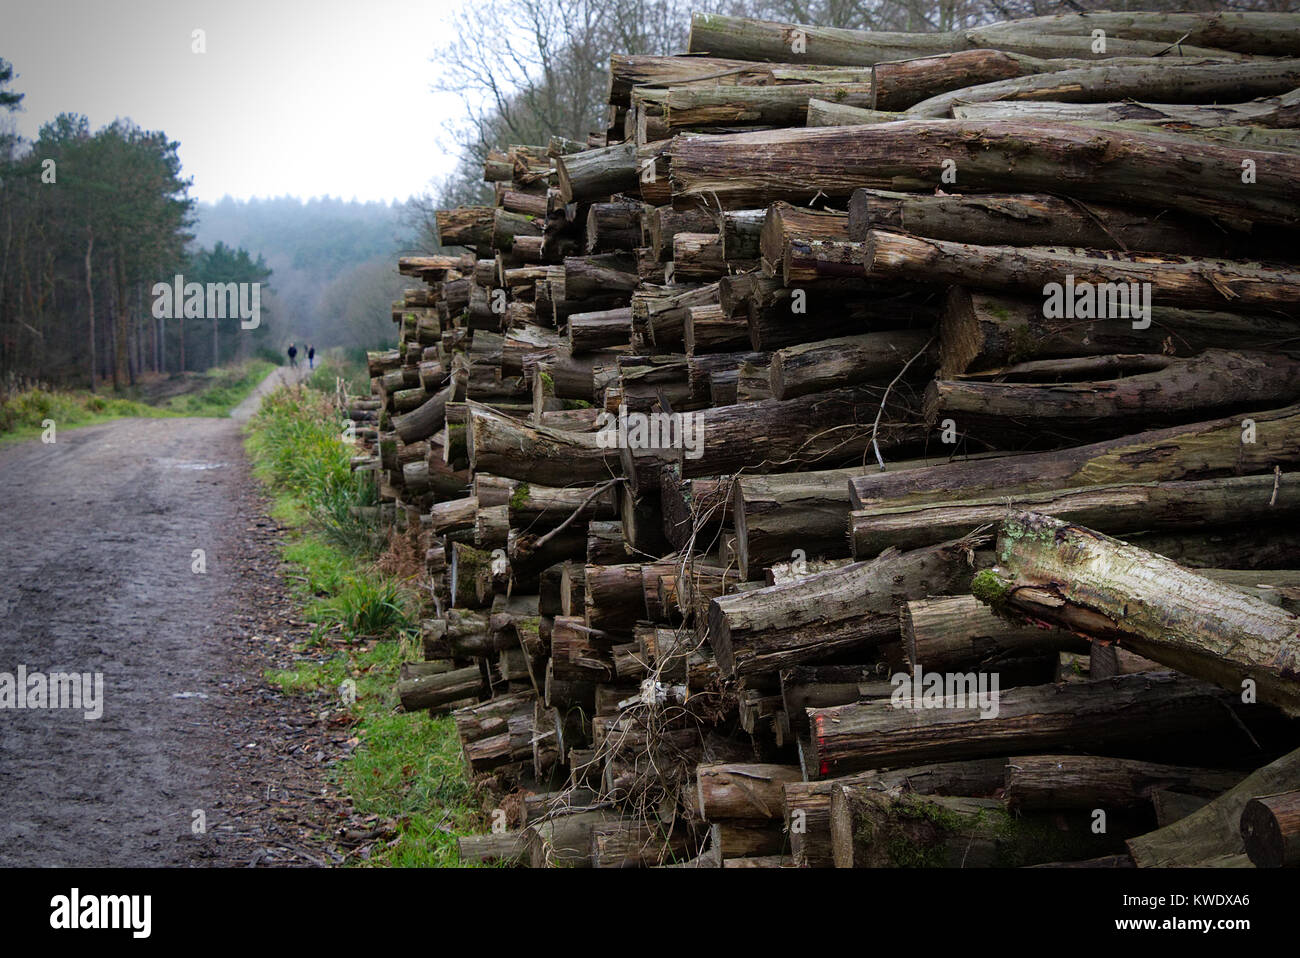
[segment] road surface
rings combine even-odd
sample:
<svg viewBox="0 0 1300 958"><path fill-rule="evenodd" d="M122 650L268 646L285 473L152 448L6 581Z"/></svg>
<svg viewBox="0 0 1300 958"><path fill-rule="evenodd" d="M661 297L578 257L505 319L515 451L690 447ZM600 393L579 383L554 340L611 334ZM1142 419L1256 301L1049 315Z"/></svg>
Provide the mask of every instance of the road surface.
<svg viewBox="0 0 1300 958"><path fill-rule="evenodd" d="M305 844L321 797L326 746L309 709L265 687L260 670L289 653L300 630L279 573L274 542L280 531L264 516L243 455L240 427L265 392L286 379L289 371L280 368L238 412L241 419L129 419L58 433L52 445L36 441L0 448L4 522L0 522L0 706L6 672L102 674L101 717L87 717L87 709L0 707L0 866L143 866L197 864L319 864L322 856Z"/></svg>

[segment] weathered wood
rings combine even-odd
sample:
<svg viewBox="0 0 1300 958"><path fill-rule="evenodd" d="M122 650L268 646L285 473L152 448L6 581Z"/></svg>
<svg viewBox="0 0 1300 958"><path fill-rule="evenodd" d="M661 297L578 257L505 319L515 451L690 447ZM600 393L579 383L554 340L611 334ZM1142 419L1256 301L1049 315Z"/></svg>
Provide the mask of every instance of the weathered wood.
<svg viewBox="0 0 1300 958"><path fill-rule="evenodd" d="M846 240L861 241L874 229L906 233L914 236L981 245L1078 247L1093 250L1121 250L1216 256L1229 255L1232 248L1225 234L1208 229L1199 219L1167 210L1158 216L1152 212L1102 204L1073 202L1050 195L1004 194L953 194L933 195L859 189L850 197Z"/></svg>
<svg viewBox="0 0 1300 958"><path fill-rule="evenodd" d="M1163 828L1128 840L1127 847L1138 867L1189 867L1203 865L1224 857L1245 854L1241 825L1242 812L1251 799L1300 788L1300 750L1296 750L1253 772L1240 783L1202 808Z"/></svg>
<svg viewBox="0 0 1300 958"><path fill-rule="evenodd" d="M601 448L593 436L526 424L494 413L477 403L470 407L469 446L471 464L474 469L525 481L554 486L575 482L594 483L609 479L618 470L618 450Z"/></svg>
<svg viewBox="0 0 1300 958"><path fill-rule="evenodd" d="M1006 761L1005 799L1013 808L1050 810L1061 809L1120 808L1148 804L1153 789L1168 788L1213 796L1232 788L1245 777L1245 772L1167 765L1130 759L1083 755L1021 755Z"/></svg>
<svg viewBox="0 0 1300 958"><path fill-rule="evenodd" d="M578 354L628 344L632 333L632 310L630 306L615 309L571 314L568 319L568 337L571 354Z"/></svg>
<svg viewBox="0 0 1300 958"><path fill-rule="evenodd" d="M638 180L635 144L627 143L563 156L556 158L556 170L560 192L564 202L569 203L595 200L628 190L635 190Z"/></svg>
<svg viewBox="0 0 1300 958"><path fill-rule="evenodd" d="M998 538L999 572L986 571L975 578L972 592L998 610L1056 624L1098 640L1116 641L1140 655L1240 693L1246 678L1256 684L1259 701L1275 704L1291 715L1300 714L1300 685L1295 678L1300 662L1300 616L1194 573L1173 562L1088 529L1035 513L1014 513L1003 521Z"/></svg>
<svg viewBox="0 0 1300 958"><path fill-rule="evenodd" d="M1156 126L1185 127L1215 127L1250 125L1274 128L1294 128L1300 121L1300 92L1294 91L1277 96L1262 97L1239 103L1194 104L1140 102L1075 103L1061 102L1007 101L953 105L952 112L955 118L987 121L1012 119L1017 120L1082 123L1135 122Z"/></svg>
<svg viewBox="0 0 1300 958"><path fill-rule="evenodd" d="M925 597L908 602L900 611L900 625L905 657L914 668L922 668L930 672L956 671L996 662L1007 657L1061 650L1087 654L1088 641L1064 631L1032 625L1018 625L996 615L972 595L946 597Z"/></svg>
<svg viewBox="0 0 1300 958"><path fill-rule="evenodd" d="M868 560L886 548L910 549L959 537L987 524L1000 522L1012 509L1043 513L1113 535L1149 530L1189 532L1194 529L1239 523L1268 525L1272 522L1293 519L1300 508L1300 475L1231 477L1177 482L1090 486L1056 492L1028 493L885 509L873 508L851 512L849 525L854 557Z"/></svg>
<svg viewBox="0 0 1300 958"><path fill-rule="evenodd" d="M1300 789L1254 798L1243 809L1241 819L1241 834L1246 853L1257 867L1271 867L1294 866L1300 864Z"/></svg>
<svg viewBox="0 0 1300 958"><path fill-rule="evenodd" d="M1183 309L1152 304L1150 324L1139 330L1130 322L1118 322L1108 319L1044 318L1042 302L963 287L952 287L939 329L940 379L951 379L969 371L997 369L1030 360L1103 355L1168 352L1178 356L1189 356L1228 342L1238 349L1289 348L1300 346L1300 323L1274 316Z"/></svg>
<svg viewBox="0 0 1300 958"><path fill-rule="evenodd" d="M1199 103L1283 94L1300 86L1300 60L1272 60L1226 63L1189 57L1161 61L1100 63L1076 69L1006 79L942 93L907 108L909 117L942 117L950 115L954 105L998 101L1033 100L1068 102L1105 102L1130 98L1172 103Z"/></svg>
<svg viewBox="0 0 1300 958"><path fill-rule="evenodd" d="M867 66L884 61L905 60L978 48L993 48L1044 57L1074 56L1091 59L1109 56L1154 56L1164 51L1182 35L1176 33L1167 40L1120 39L1120 30L1109 31L1105 53L1094 51L1090 33L1091 19L1079 22L1072 33L1044 34L1033 25L1005 24L941 33L906 33L844 29L768 21L706 13L693 14L687 52L740 59L783 62L791 59L795 38L802 38L799 62ZM1206 54L1219 53L1211 47L1181 48L1184 53ZM1284 13L1271 23L1293 23Z"/></svg>
<svg viewBox="0 0 1300 958"><path fill-rule="evenodd" d="M909 686L902 686L901 708L889 700L873 700L809 711L812 733L808 772L822 778L861 769L1046 750L1085 741L1093 748L1146 740L1167 741L1177 736L1232 730L1241 735L1229 708L1233 699L1209 684L1167 671L1058 686L1026 686L1000 691L997 697L977 705L973 674L961 694L945 697L941 688L933 691L933 704L943 707L914 708Z"/></svg>
<svg viewBox="0 0 1300 958"><path fill-rule="evenodd" d="M1064 125L1053 127L1009 122L989 123L949 120L917 120L865 126L778 130L718 136L676 137L670 147L674 204L708 196L724 208L751 208L774 201L807 202L820 193L830 197L847 197L857 188L897 189L906 184L928 190L941 186L944 160L955 162L961 187L965 191L1057 193L1114 204L1142 206L1157 196L1166 207L1217 218L1233 228L1255 223L1294 226L1300 222L1300 200L1283 186L1300 172L1300 156L1203 144L1199 163L1193 168L1180 161L1186 142L1179 137L1152 130L1099 131ZM1244 159L1275 173L1276 181L1240 182Z"/></svg>
<svg viewBox="0 0 1300 958"><path fill-rule="evenodd" d="M483 681L479 666L475 666L447 672L417 676L399 681L396 689L404 711L413 712L443 706L466 699L479 696L483 690Z"/></svg>
<svg viewBox="0 0 1300 958"><path fill-rule="evenodd" d="M893 331L834 338L812 343L786 347L773 353L770 367L771 387L774 398L783 400L830 389L866 383L888 385L910 360L922 353L931 341L931 336L923 330L893 330ZM909 365L907 373L926 378L937 363L937 349L929 357L922 355Z"/></svg>
<svg viewBox="0 0 1300 958"><path fill-rule="evenodd" d="M457 836L457 847L459 859L462 863L498 862L505 863L514 863L523 858L526 853L526 833L522 831L508 831L481 835Z"/></svg>
<svg viewBox="0 0 1300 958"><path fill-rule="evenodd" d="M436 227L441 246L487 247L491 245L493 220L496 211L491 207L469 207L449 210L438 210L435 214Z"/></svg>
<svg viewBox="0 0 1300 958"><path fill-rule="evenodd" d="M850 480L852 506L856 509L882 508L909 503L934 502L956 497L1045 491L1056 488L1100 484L1168 481L1260 472L1300 461L1300 406L1256 412L1246 417L1234 417L1150 431L1070 449L1023 455L1011 459L959 461L925 469L866 474Z"/></svg>
<svg viewBox="0 0 1300 958"><path fill-rule="evenodd" d="M830 805L831 845L836 868L866 867L1020 867L1052 861L1087 858L1107 849L1108 839L1092 834L1085 824L1077 821L1072 829L1062 831L1059 824L1047 819L1012 814L996 799L938 796L917 796L896 788L882 791L867 785L842 785L832 790Z"/></svg>
<svg viewBox="0 0 1300 958"><path fill-rule="evenodd" d="M944 281L961 285L1043 296L1044 310L1084 319L1105 318L1145 323L1144 305L1158 299L1164 305L1215 309L1226 305L1245 311L1271 311L1300 318L1294 303L1300 292L1300 270L1236 260L1194 258L1165 254L1158 257L1112 251L1105 254L1064 247L985 246L909 236L884 230L869 230L861 250L868 278L892 280ZM1129 296L1141 289L1147 290L1141 303Z"/></svg>
<svg viewBox="0 0 1300 958"><path fill-rule="evenodd" d="M873 562L855 564L815 575L789 585L769 587L713 599L708 610L709 637L720 670L725 677L765 672L817 660L854 649L868 648L888 640L897 640L899 633L898 607L906 601L928 595L961 594L968 591L972 570L966 555L972 544L960 541L905 553L889 552Z"/></svg>

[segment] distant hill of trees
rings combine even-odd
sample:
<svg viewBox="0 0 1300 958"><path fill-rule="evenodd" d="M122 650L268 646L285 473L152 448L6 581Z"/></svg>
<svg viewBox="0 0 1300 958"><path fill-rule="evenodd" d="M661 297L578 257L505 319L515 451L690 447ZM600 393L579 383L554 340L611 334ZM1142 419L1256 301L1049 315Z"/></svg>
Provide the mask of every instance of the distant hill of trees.
<svg viewBox="0 0 1300 958"><path fill-rule="evenodd" d="M387 305L411 282L397 275L396 258L412 249L405 204L350 201L327 197L304 200L289 196L238 200L227 197L215 203L199 203L196 208L195 242L207 247L219 242L259 253L273 273L271 303L276 320L274 332L275 347L282 350L290 342L311 343L319 349L335 346L376 348L390 344L394 333Z"/></svg>

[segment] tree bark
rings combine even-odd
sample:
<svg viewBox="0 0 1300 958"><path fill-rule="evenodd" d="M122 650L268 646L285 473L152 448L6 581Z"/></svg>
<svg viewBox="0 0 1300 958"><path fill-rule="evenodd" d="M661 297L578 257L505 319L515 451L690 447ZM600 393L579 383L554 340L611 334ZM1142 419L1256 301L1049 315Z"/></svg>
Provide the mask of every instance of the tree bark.
<svg viewBox="0 0 1300 958"><path fill-rule="evenodd" d="M1141 103L1132 101L1097 103L1037 102L1029 101L995 102L954 105L952 111L955 118L983 121L1013 120L1032 122L1102 123L1135 122L1156 126L1217 128L1227 126L1248 125L1272 128L1295 128L1300 122L1300 93L1293 91L1277 96L1263 97L1240 103L1208 104Z"/></svg>
<svg viewBox="0 0 1300 958"><path fill-rule="evenodd" d="M1260 472L1300 461L1300 407L1293 407L1150 431L1084 446L1005 459L958 461L917 471L870 473L850 480L851 505L854 509L887 508L906 504L943 501L956 497L1048 491L1057 488L1103 484L1171 481Z"/></svg>
<svg viewBox="0 0 1300 958"><path fill-rule="evenodd" d="M556 158L556 170L561 197L566 204L607 198L611 195L636 189L639 178L635 144L625 143Z"/></svg>
<svg viewBox="0 0 1300 958"><path fill-rule="evenodd" d="M474 470L552 486L576 483L592 484L609 479L619 468L618 449L602 449L590 434L566 432L542 426L531 426L496 414L477 404L470 407L469 439L471 464Z"/></svg>
<svg viewBox="0 0 1300 958"><path fill-rule="evenodd" d="M928 347L932 337L924 331L895 330L824 340L812 343L786 347L773 353L770 369L773 398L784 400L820 391L861 384L888 385L907 363ZM931 350L908 366L908 373L927 378L937 364L937 350Z"/></svg>
<svg viewBox="0 0 1300 958"><path fill-rule="evenodd" d="M1169 788L1182 792L1214 796L1232 788L1246 776L1244 772L1168 765L1123 758L1062 754L1021 756L1006 759L1005 800L1012 808L1053 810L1066 809L1121 808L1149 804L1154 789Z"/></svg>
<svg viewBox="0 0 1300 958"><path fill-rule="evenodd" d="M768 587L713 599L709 604L708 635L721 673L728 678L820 661L847 650L868 648L899 637L898 607L909 600L937 594L961 594L968 591L972 569L966 556L971 543L957 542L906 553L888 552L872 563L859 563L811 576L788 585Z"/></svg>
<svg viewBox="0 0 1300 958"><path fill-rule="evenodd" d="M1172 306L1269 311L1300 319L1296 301L1300 294L1300 270L1245 261L1111 252L1104 256L1074 248L986 246L915 237L883 230L870 230L862 245L867 277L881 280L943 282L1044 297L1044 311L1053 307L1048 284L1057 284L1055 303L1068 315L1083 319L1103 318L1146 321L1141 312L1123 305L1139 306L1127 293L1137 294L1137 283L1149 290L1149 300Z"/></svg>
<svg viewBox="0 0 1300 958"><path fill-rule="evenodd" d="M1255 866L1271 868L1300 865L1300 789L1254 798L1242 810L1241 831L1245 851Z"/></svg>
<svg viewBox="0 0 1300 958"><path fill-rule="evenodd" d="M1083 68L1007 79L942 93L914 105L906 111L910 117L949 117L955 105L1001 101L1105 102L1130 98L1171 103L1200 103L1284 94L1300 86L1300 60L1269 60L1228 63L1190 58L1177 58L1163 61L1102 63Z"/></svg>
<svg viewBox="0 0 1300 958"><path fill-rule="evenodd" d="M974 706L975 688L971 686L963 704L958 696L945 697L937 689L933 707L915 708L907 685L899 708L886 698L808 711L812 732L808 772L824 778L866 768L900 766L933 761L985 757L1046 750L1086 742L1090 749L1122 744L1127 747L1148 740L1166 743L1177 737L1229 731L1242 735L1229 708L1233 698L1206 683L1170 672L1156 672L1065 685L1023 686L999 692L995 716Z"/></svg>
<svg viewBox="0 0 1300 958"><path fill-rule="evenodd" d="M1144 657L1240 693L1245 679L1254 680L1259 701L1276 705L1292 716L1300 713L1300 684L1294 679L1300 666L1300 616L1194 573L1173 562L1085 528L1033 513L1008 516L1000 528L998 546L999 570L976 577L972 592L995 609L1058 625L1097 640L1114 641Z"/></svg>
<svg viewBox="0 0 1300 958"><path fill-rule="evenodd" d="M707 196L724 209L751 208L777 201L808 202L820 193L830 198L847 197L857 188L899 189L904 186L928 191L943 185L944 160L954 161L963 191L1057 193L1113 204L1143 206L1157 196L1164 206L1221 220L1233 228L1248 229L1251 222L1294 227L1300 220L1300 199L1285 185L1300 177L1300 156L1197 143L1201 161L1193 168L1180 160L1188 143L1182 138L1155 131L1096 131L1074 126L1049 127L1018 123L975 123L951 120L914 120L868 126L789 129L730 135L674 138L670 147L674 206ZM1241 177L1244 159L1274 174L1249 185Z"/></svg>
<svg viewBox="0 0 1300 958"><path fill-rule="evenodd" d="M1293 520L1300 509L1300 475L1277 476L1265 475L1137 484L1097 485L1051 492L1005 495L979 500L961 500L888 509L873 508L851 512L849 526L854 557L869 560L886 548L911 549L959 537L987 524L1000 522L1012 510L1031 510L1114 535L1153 530L1187 533L1199 528L1240 524L1269 526L1276 522Z"/></svg>

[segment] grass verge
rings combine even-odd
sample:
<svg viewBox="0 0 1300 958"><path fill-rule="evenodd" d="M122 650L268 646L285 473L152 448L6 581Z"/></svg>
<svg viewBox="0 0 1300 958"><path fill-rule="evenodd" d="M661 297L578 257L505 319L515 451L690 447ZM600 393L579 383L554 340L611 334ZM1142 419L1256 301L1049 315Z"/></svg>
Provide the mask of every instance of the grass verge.
<svg viewBox="0 0 1300 958"><path fill-rule="evenodd" d="M292 669L267 672L266 680L287 693L311 697L332 709L331 721L351 724L358 745L334 770L336 784L350 798L358 815L374 816L391 826L393 838L371 845L369 855L349 864L397 866L451 866L459 864L454 838L486 829L478 796L465 771L452 721L402 713L395 692L401 662L420 658L419 625L420 601L412 580L379 570L372 529L349 508L372 504L369 495L349 469L349 449L339 439L338 419L325 392L297 385L273 391L250 422L246 445L257 476L272 496L274 517L294 529L282 553L313 632Z"/></svg>
<svg viewBox="0 0 1300 958"><path fill-rule="evenodd" d="M149 389L141 386L122 394L91 393L87 390L60 390L36 386L13 391L0 391L0 443L26 440L40 436L50 420L59 431L88 426L126 417L224 417L250 393L276 367L265 360L252 360L244 363L213 369L201 374L185 374L184 393L156 402L146 401Z"/></svg>

